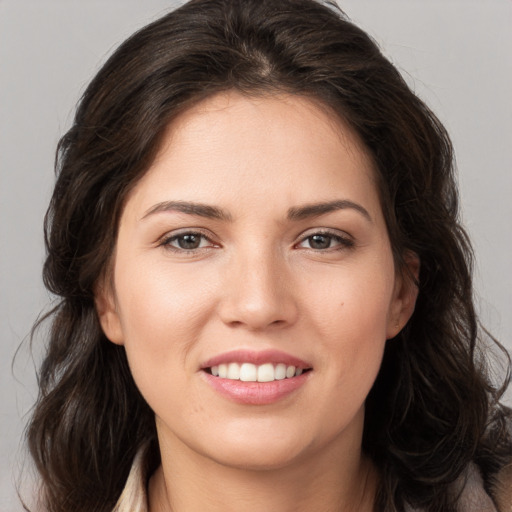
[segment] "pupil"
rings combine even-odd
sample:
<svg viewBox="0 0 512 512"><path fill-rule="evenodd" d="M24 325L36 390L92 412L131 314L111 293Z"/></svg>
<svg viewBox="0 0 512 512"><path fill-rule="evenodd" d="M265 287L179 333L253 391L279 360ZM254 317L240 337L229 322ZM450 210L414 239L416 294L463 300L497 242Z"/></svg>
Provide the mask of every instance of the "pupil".
<svg viewBox="0 0 512 512"><path fill-rule="evenodd" d="M312 248L317 249L324 249L329 248L330 244L330 240L331 241L329 236L321 235L313 235L310 239L310 244Z"/></svg>
<svg viewBox="0 0 512 512"><path fill-rule="evenodd" d="M186 235L182 235L178 240L178 245L183 249L194 249L199 247L200 241L200 237L196 235L190 234Z"/></svg>

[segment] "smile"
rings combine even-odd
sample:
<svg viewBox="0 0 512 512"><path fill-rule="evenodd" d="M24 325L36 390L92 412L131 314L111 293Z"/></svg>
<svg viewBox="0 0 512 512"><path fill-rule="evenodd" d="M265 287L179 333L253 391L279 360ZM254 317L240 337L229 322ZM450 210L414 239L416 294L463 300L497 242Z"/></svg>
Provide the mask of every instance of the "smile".
<svg viewBox="0 0 512 512"><path fill-rule="evenodd" d="M298 392L311 379L313 366L303 359L279 350L271 350L257 351L240 349L220 354L211 358L203 363L200 368L203 379L211 388L223 397L233 402L248 405L270 405Z"/></svg>
<svg viewBox="0 0 512 512"><path fill-rule="evenodd" d="M275 364L271 363L266 363L259 365L246 362L241 364L234 362L230 362L213 366L209 368L211 375L225 379L234 380L238 380L244 382L272 382L276 380L282 380L300 376L306 369L282 363Z"/></svg>

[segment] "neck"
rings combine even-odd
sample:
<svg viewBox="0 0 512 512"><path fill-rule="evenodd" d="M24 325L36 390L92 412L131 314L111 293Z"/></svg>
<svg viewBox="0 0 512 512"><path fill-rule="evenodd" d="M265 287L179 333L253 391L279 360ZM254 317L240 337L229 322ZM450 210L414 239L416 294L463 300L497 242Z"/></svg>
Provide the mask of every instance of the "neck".
<svg viewBox="0 0 512 512"><path fill-rule="evenodd" d="M313 510L320 512L373 512L378 478L373 464L361 454L360 448L347 450L336 444L327 446L320 452L316 451L313 458L305 457L279 468L257 470L226 466L194 452L185 454L182 450L171 450L161 443L162 463L151 479L149 489L150 512L202 512L206 509L210 512L229 512L243 510L247 512L265 512L269 510L278 510L282 512L309 512Z"/></svg>

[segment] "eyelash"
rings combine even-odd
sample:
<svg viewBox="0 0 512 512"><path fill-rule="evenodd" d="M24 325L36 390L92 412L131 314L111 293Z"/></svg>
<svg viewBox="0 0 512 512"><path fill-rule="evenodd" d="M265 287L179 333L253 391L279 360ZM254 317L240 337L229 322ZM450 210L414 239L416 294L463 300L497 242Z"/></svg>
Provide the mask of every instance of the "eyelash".
<svg viewBox="0 0 512 512"><path fill-rule="evenodd" d="M173 234L165 237L157 244L173 252L186 255L189 254L196 254L200 251L209 249L213 247L219 247L217 243L216 245L209 236L199 231L185 231L177 234ZM349 236L342 236L338 233L334 233L330 231L323 231L322 230L312 232L306 236L302 236L299 242L294 245L294 248L302 248L316 253L338 251L349 249L354 247L354 242ZM172 245L172 243L186 237L200 237L200 244L206 241L209 245L205 247L197 247L189 249ZM330 246L325 248L301 247L301 244L309 240L311 241L315 237L324 237L329 239L329 246L333 240L339 245L332 247Z"/></svg>
<svg viewBox="0 0 512 512"><path fill-rule="evenodd" d="M169 236L163 238L158 245L163 247L171 251L182 254L195 254L199 251L208 249L214 247L219 246L213 242L210 237L199 231L185 231L177 234L173 234ZM200 247L189 249L173 246L172 243L186 237L201 237L200 245L204 241L208 242L209 246L205 247Z"/></svg>
<svg viewBox="0 0 512 512"><path fill-rule="evenodd" d="M338 233L334 233L330 231L323 231L321 230L312 232L306 236L303 236L299 242L294 246L299 247L305 242L312 239L317 236L320 237L324 237L336 242L338 246L321 249L310 247L303 247L304 249L316 252L323 252L340 251L352 248L355 244L353 239L347 236L343 236Z"/></svg>

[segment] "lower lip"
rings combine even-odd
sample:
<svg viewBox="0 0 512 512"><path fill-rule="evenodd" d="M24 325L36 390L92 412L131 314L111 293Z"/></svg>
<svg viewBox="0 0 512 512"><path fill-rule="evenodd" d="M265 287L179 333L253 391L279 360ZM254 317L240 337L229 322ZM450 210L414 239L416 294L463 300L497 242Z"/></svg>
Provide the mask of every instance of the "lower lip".
<svg viewBox="0 0 512 512"><path fill-rule="evenodd" d="M208 373L202 372L208 384L212 386L215 391L227 398L237 403L252 405L268 405L279 401L296 391L307 381L311 372L307 372L295 377L267 382L247 382L216 377Z"/></svg>

